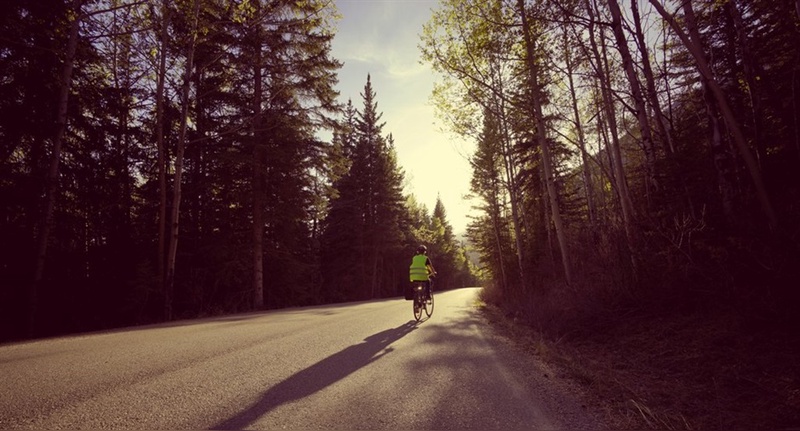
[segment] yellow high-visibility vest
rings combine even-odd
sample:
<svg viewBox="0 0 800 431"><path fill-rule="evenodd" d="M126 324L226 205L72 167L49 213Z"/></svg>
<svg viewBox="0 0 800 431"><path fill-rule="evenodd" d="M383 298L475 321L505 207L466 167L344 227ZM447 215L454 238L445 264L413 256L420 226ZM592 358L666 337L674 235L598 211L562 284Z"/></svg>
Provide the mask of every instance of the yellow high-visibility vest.
<svg viewBox="0 0 800 431"><path fill-rule="evenodd" d="M423 254L417 254L412 258L412 262L409 269L410 281L429 281L429 272L426 263L428 261L428 257Z"/></svg>

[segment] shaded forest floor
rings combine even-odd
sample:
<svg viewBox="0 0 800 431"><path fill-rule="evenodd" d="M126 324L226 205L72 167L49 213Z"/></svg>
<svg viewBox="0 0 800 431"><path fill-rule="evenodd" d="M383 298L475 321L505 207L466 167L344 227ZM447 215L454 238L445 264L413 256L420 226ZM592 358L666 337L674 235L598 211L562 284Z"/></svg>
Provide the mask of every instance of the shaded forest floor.
<svg viewBox="0 0 800 431"><path fill-rule="evenodd" d="M528 326L517 323L498 308L483 304L482 309L491 324L515 342L553 366L564 376L580 385L584 403L603 413L605 422L613 429L800 429L800 343L796 334L781 327L745 332L732 315L721 313L709 316L661 316L643 313L615 317L593 326L591 333L571 334L555 339L544 337Z"/></svg>

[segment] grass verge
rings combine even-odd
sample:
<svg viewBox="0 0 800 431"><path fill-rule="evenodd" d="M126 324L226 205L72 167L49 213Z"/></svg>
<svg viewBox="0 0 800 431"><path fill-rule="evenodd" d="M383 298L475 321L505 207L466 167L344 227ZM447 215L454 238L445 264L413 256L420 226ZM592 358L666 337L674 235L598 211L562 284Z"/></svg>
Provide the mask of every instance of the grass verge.
<svg viewBox="0 0 800 431"><path fill-rule="evenodd" d="M755 330L745 327L732 314L659 316L654 314L631 315L608 322L594 330L585 330L557 339L549 338L509 316L497 307L483 303L479 307L491 324L506 336L555 368L565 377L578 383L582 389L583 402L602 412L609 427L618 429L800 429L800 344L795 331L782 328Z"/></svg>

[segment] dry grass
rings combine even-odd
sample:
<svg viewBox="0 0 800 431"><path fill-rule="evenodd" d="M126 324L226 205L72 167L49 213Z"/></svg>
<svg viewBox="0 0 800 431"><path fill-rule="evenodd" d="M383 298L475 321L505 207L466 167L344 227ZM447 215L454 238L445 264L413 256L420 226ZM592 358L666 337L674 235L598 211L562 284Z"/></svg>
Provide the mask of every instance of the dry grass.
<svg viewBox="0 0 800 431"><path fill-rule="evenodd" d="M497 308L486 305L482 309L492 324L520 344L561 371L563 375L579 383L584 390L585 402L604 412L609 427L616 429L800 429L800 345L795 332L776 330L747 331L733 315L681 316L631 315L606 322L595 329L558 339L547 338L526 326L514 321Z"/></svg>

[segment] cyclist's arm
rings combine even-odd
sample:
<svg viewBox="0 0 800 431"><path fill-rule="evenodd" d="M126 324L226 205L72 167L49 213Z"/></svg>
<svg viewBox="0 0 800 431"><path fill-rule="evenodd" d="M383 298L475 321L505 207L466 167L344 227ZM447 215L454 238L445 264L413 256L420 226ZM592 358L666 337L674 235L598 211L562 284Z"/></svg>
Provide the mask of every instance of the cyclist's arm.
<svg viewBox="0 0 800 431"><path fill-rule="evenodd" d="M426 266L427 266L429 270L429 274L434 275L436 275L436 273L435 269L432 264L431 260L428 258L426 262Z"/></svg>

